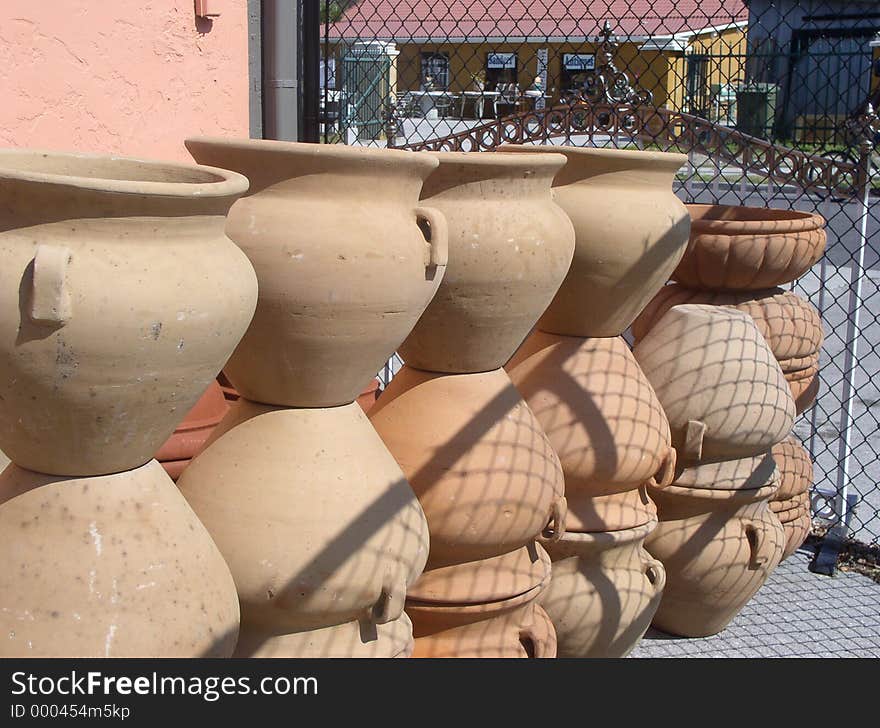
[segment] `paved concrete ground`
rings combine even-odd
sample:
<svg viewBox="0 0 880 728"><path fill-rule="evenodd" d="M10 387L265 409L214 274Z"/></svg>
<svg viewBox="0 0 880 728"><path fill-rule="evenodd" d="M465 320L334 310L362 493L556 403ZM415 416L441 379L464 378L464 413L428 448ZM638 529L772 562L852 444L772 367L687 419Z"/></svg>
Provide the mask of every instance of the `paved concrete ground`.
<svg viewBox="0 0 880 728"><path fill-rule="evenodd" d="M759 592L724 631L711 637L696 639L674 637L651 630L633 652L632 657L668 657L880 657L880 585L866 577L855 573L839 572L833 577L820 576L807 569L812 554L802 549L784 562L771 576Z"/></svg>

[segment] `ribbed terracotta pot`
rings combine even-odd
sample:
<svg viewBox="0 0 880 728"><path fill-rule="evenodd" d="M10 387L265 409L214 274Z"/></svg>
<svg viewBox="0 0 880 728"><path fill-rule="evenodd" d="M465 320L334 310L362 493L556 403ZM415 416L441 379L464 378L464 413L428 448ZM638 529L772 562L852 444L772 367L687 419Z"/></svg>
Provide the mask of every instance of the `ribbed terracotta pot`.
<svg viewBox="0 0 880 728"><path fill-rule="evenodd" d="M565 505L563 476L558 459L535 417L502 369L483 373L449 375L420 371L406 365L398 372L369 413L371 423L394 456L419 499L429 525L431 546L428 569L493 557L521 548L544 532L557 535L564 530Z"/></svg>
<svg viewBox="0 0 880 728"><path fill-rule="evenodd" d="M596 496L634 489L653 478L655 484L669 484L675 463L675 452L672 448L668 423L659 401L623 339L618 337L592 338L562 336L534 331L506 366L510 377L533 411L559 457L565 476L567 492Z"/></svg>
<svg viewBox="0 0 880 728"><path fill-rule="evenodd" d="M11 465L0 475L0 557L6 567L0 571L0 657L228 657L233 653L239 628L239 603L230 571L210 536L160 465L153 459L141 467L117 474L69 479L36 473Z"/></svg>
<svg viewBox="0 0 880 728"><path fill-rule="evenodd" d="M566 533L559 542L549 547L553 562L551 582L542 603L555 627L557 636L557 653L559 657L601 658L624 657L635 647L649 626L660 601L665 582L665 568L643 548L644 539L656 526L655 520L636 528L606 533Z"/></svg>
<svg viewBox="0 0 880 728"><path fill-rule="evenodd" d="M403 658L411 656L413 649L412 623L404 612L396 620L378 625L356 620L342 624L313 630L277 634L269 630L262 632L257 629L248 630L239 638L234 657L354 658Z"/></svg>
<svg viewBox="0 0 880 728"><path fill-rule="evenodd" d="M538 326L540 330L564 335L594 337L620 336L654 294L667 280L681 258L688 243L690 220L685 206L671 191L676 172L686 161L685 155L619 149L548 146L544 147L503 145L498 150L503 152L564 154L568 160L553 182L554 198L572 220L576 236L575 253L569 272Z"/></svg>
<svg viewBox="0 0 880 728"><path fill-rule="evenodd" d="M753 457L702 464L677 469L672 485L686 488L728 490L752 490L769 486L776 488L780 485L780 473L772 453L769 451Z"/></svg>
<svg viewBox="0 0 880 728"><path fill-rule="evenodd" d="M691 204L687 206L692 220L689 248L672 275L672 279L691 288L714 290L758 290L780 285L798 279L821 257L826 245L825 221L819 214L780 209Z"/></svg>
<svg viewBox="0 0 880 728"><path fill-rule="evenodd" d="M774 486L750 490L700 490L670 486L664 489L653 489L649 493L657 505L660 522L646 540L645 548L665 565L667 578L661 602L652 624L664 632L691 637L707 636L722 631L759 589L781 560L786 537L780 523L766 504L775 490Z"/></svg>
<svg viewBox="0 0 880 728"><path fill-rule="evenodd" d="M795 410L789 387L777 362L751 317L734 309L706 305L684 304L671 307L633 349L634 356L657 395L669 422L673 442L682 465L750 457L764 452L787 436L793 426Z"/></svg>
<svg viewBox="0 0 880 728"><path fill-rule="evenodd" d="M780 473L780 486L772 500L786 500L807 492L812 485L814 476L812 463L809 453L795 436L791 435L772 447L772 454Z"/></svg>
<svg viewBox="0 0 880 728"><path fill-rule="evenodd" d="M225 214L248 186L245 177L219 169L108 156L22 150L0 150L0 182L5 212L0 243L0 446L18 465L41 472L70 476L105 474L135 468L149 461L217 374L249 325L256 300L256 280L250 262L224 234Z"/></svg>
<svg viewBox="0 0 880 728"><path fill-rule="evenodd" d="M197 160L205 160L246 174L251 183L250 192L231 209L226 230L251 260L259 278L259 299L253 321L223 371L244 398L270 404L303 407L325 407L351 403L409 333L439 286L447 264L447 225L442 214L418 201L422 183L438 165L436 158L407 151L272 141L199 138L187 140L186 146Z"/></svg>
<svg viewBox="0 0 880 728"><path fill-rule="evenodd" d="M402 611L407 587L420 575L428 555L428 534L424 516L412 490L357 403L325 409L278 409L241 399L232 408L213 434L208 446L194 459L178 481L179 488L208 529L226 559L235 580L242 609L242 633L271 631L282 634L337 625L357 619L381 624L396 620Z"/></svg>
<svg viewBox="0 0 880 728"><path fill-rule="evenodd" d="M803 369L793 371L784 371L784 375L789 384L795 404L797 415L807 410L815 403L820 387L819 364L818 360L819 356L817 351L814 362Z"/></svg>
<svg viewBox="0 0 880 728"><path fill-rule="evenodd" d="M788 558L796 552L798 548L802 545L811 532L812 528L812 523L810 510L808 505L800 514L796 519L790 522L782 524L784 530L786 535L786 542L782 558L783 560Z"/></svg>
<svg viewBox="0 0 880 728"><path fill-rule="evenodd" d="M444 152L427 154L440 162L422 186L422 202L441 211L449 227L450 261L437 293L398 351L409 366L440 372L474 372L494 370L505 364L551 301L568 271L574 248L574 232L567 216L551 197L551 182L566 160L562 154L506 155L488 152L472 153Z"/></svg>

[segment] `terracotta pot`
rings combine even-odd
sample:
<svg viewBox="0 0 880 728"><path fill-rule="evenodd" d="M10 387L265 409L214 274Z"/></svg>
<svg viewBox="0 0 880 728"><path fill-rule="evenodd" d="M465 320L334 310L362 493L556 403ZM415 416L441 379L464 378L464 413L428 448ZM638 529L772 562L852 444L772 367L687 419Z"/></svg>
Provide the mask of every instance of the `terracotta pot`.
<svg viewBox="0 0 880 728"><path fill-rule="evenodd" d="M779 521L766 505L775 490L773 486L751 490L700 490L671 486L665 489L653 489L649 493L657 505L660 521L656 530L647 537L645 548L665 565L667 578L662 600L653 621L654 626L665 632L690 637L707 636L722 631L758 590L780 561L785 543L785 534Z"/></svg>
<svg viewBox="0 0 880 728"><path fill-rule="evenodd" d="M804 492L783 500L778 500L774 495L774 499L770 501L769 506L783 525L794 521L800 519L803 513L810 511L810 501L808 492Z"/></svg>
<svg viewBox="0 0 880 728"><path fill-rule="evenodd" d="M214 427L221 421L228 409L227 401L216 379L210 384L205 392L175 430L171 437L164 443L155 456L171 478L176 481L183 470L200 450L205 443Z"/></svg>
<svg viewBox="0 0 880 728"><path fill-rule="evenodd" d="M808 409L815 403L820 388L819 364L817 360L815 363L801 370L784 372L785 379L788 381L795 404L797 414L801 414Z"/></svg>
<svg viewBox="0 0 880 728"><path fill-rule="evenodd" d="M221 370L221 372L217 375L216 379L227 402L233 402L238 400L240 396L236 389L231 384Z"/></svg>
<svg viewBox="0 0 880 728"><path fill-rule="evenodd" d="M380 393L380 382L378 378L374 378L361 392L356 401L363 411L367 413L374 404Z"/></svg>
<svg viewBox="0 0 880 728"><path fill-rule="evenodd" d="M795 408L788 385L779 366L751 317L737 310L705 305L685 304L672 307L636 345L633 354L661 402L669 422L673 442L682 465L750 457L766 451L790 432L794 422Z"/></svg>
<svg viewBox="0 0 880 728"><path fill-rule="evenodd" d="M796 520L791 522L782 524L786 535L786 543L782 558L783 560L793 555L804 542L811 532L812 526L811 515L809 509L805 509Z"/></svg>
<svg viewBox="0 0 880 728"><path fill-rule="evenodd" d="M780 474L774 457L769 451L753 457L709 463L678 469L673 485L686 488L728 490L750 490L770 486L778 488L780 481Z"/></svg>
<svg viewBox="0 0 880 728"><path fill-rule="evenodd" d="M602 658L622 657L628 654L644 635L660 602L665 582L665 568L643 549L644 538L656 527L656 520L636 528L608 533L583 534L567 532L559 542L550 547L553 564L552 579L542 603L556 628L558 657Z"/></svg>
<svg viewBox="0 0 880 728"><path fill-rule="evenodd" d="M585 533L609 531L617 531L635 528L656 520L656 508L648 496L645 486L616 493L594 496L587 490L571 489L566 482L566 492L567 510L565 522L567 532Z"/></svg>
<svg viewBox="0 0 880 728"><path fill-rule="evenodd" d="M633 324L632 331L636 340L641 339L672 306L685 303L706 304L734 308L751 316L783 370L800 368L800 362L817 360L824 336L821 319L818 312L810 303L793 293L777 288L759 291L745 291L725 292L692 290L677 284L670 284L660 290Z"/></svg>
<svg viewBox="0 0 880 728"><path fill-rule="evenodd" d="M276 634L270 631L261 632L259 626L246 630L236 646L235 657L290 658L400 658L411 656L413 650L412 623L404 612L394 621L378 625L356 621L309 631Z"/></svg>
<svg viewBox="0 0 880 728"><path fill-rule="evenodd" d="M158 463L153 460L138 468L117 474L73 479L40 474L11 465L0 474L0 557L7 566L0 573L0 657L228 657L233 653L239 628L239 605L230 571L208 533Z"/></svg>
<svg viewBox="0 0 880 728"><path fill-rule="evenodd" d="M502 601L467 605L436 604L407 601L407 612L412 621L415 640L413 657L437 658L441 657L522 658L552 658L556 656L556 637L552 624L539 603L545 585L542 584L527 592Z"/></svg>
<svg viewBox="0 0 880 728"><path fill-rule="evenodd" d="M546 581L550 575L550 559L545 550L538 544L534 542L512 552L487 559L426 570L408 590L406 595L409 599L422 602L462 604L499 601L525 592Z"/></svg>
<svg viewBox="0 0 880 728"><path fill-rule="evenodd" d="M687 206L692 220L690 246L672 275L672 279L691 288L715 290L758 290L780 285L798 279L821 257L826 245L825 221L819 214L767 208L691 204Z"/></svg>
<svg viewBox="0 0 880 728"><path fill-rule="evenodd" d="M132 469L148 462L219 371L250 322L256 299L256 282L251 264L223 232L226 211L247 188L246 178L226 170L107 156L0 149L0 181L7 211L0 238L0 399L0 447L20 466L56 475L95 475Z"/></svg>
<svg viewBox="0 0 880 728"><path fill-rule="evenodd" d="M553 181L554 198L572 220L576 236L575 254L568 275L537 327L541 330L571 336L608 337L621 335L673 271L687 246L690 224L686 208L671 190L676 171L687 161L684 155L605 148L501 146L503 152L545 152L566 154L567 163Z"/></svg>
<svg viewBox="0 0 880 728"><path fill-rule="evenodd" d="M177 484L215 540L228 563L237 587L243 615L243 634L255 623L278 634L336 625L358 619L386 623L400 617L407 587L421 574L428 552L427 525L414 493L357 404L321 409L278 409L240 399L216 429L207 447L186 469Z"/></svg>
<svg viewBox="0 0 880 728"><path fill-rule="evenodd" d="M402 469L423 507L430 533L429 569L497 556L525 546L545 530L551 537L564 531L565 506L563 477L558 459L536 419L502 369L484 373L449 375L419 371L406 365L398 372L369 413L372 423Z"/></svg>
<svg viewBox="0 0 880 728"><path fill-rule="evenodd" d="M406 337L433 296L443 276L447 258L447 228L442 214L418 202L422 182L439 163L430 156L403 151L258 140L187 139L185 143L194 157L245 173L251 181L250 193L231 209L226 230L253 262L259 281L259 298L253 322L223 371L244 398L271 404L304 407L328 407L354 402L366 381L378 371ZM419 227L420 223L430 224L430 243Z"/></svg>
<svg viewBox="0 0 880 728"><path fill-rule="evenodd" d="M653 478L656 483L669 484L675 463L675 452L671 448L669 427L661 406L624 340L618 337L584 339L534 331L507 365L509 375L542 426L560 459L568 490L595 496L634 489Z"/></svg>
<svg viewBox="0 0 880 728"><path fill-rule="evenodd" d="M574 232L567 216L551 198L551 181L566 160L562 154L535 154L519 156L485 153L442 152L430 154L441 163L422 186L422 201L441 212L449 225L450 262L438 291L415 327L400 348L401 357L412 367L439 372L474 372L498 369L508 360L552 300L568 270L574 248Z"/></svg>
<svg viewBox="0 0 880 728"><path fill-rule="evenodd" d="M780 487L772 500L786 500L808 491L813 482L813 467L809 453L795 436L790 436L772 447L772 453L780 473Z"/></svg>

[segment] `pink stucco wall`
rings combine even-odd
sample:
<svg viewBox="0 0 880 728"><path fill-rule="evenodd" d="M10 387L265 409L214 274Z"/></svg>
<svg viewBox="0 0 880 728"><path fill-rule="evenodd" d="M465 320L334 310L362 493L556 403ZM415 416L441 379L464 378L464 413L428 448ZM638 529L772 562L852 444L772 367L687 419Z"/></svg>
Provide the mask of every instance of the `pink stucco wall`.
<svg viewBox="0 0 880 728"><path fill-rule="evenodd" d="M210 9L222 12L214 21L195 19L192 0L1 0L0 5L0 146L109 152L137 156L192 161L181 142L186 136L201 133L248 136L247 0L209 0Z"/></svg>

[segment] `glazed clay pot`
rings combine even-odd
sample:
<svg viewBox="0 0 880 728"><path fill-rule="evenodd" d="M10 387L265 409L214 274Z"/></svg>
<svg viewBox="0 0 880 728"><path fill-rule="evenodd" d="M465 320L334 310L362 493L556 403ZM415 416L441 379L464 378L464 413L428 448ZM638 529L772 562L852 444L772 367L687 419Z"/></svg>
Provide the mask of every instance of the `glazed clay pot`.
<svg viewBox="0 0 880 728"><path fill-rule="evenodd" d="M772 454L780 471L780 487L772 500L786 500L807 492L813 483L813 467L809 453L794 436L790 436L772 447Z"/></svg>
<svg viewBox="0 0 880 728"><path fill-rule="evenodd" d="M632 650L645 633L659 604L665 582L665 570L662 564L643 549L644 538L656 527L656 520L636 528L608 533L566 533L559 542L549 547L553 562L551 583L542 602L555 627L557 636L557 655L561 657L602 658L623 657Z"/></svg>
<svg viewBox="0 0 880 728"><path fill-rule="evenodd" d="M566 214L551 198L551 181L566 161L562 154L505 155L494 153L443 153L430 154L441 163L422 186L422 202L440 211L449 223L450 262L438 291L399 351L408 365L429 371L462 373L494 370L505 364L549 304L568 271L574 248L574 231Z"/></svg>
<svg viewBox="0 0 880 728"><path fill-rule="evenodd" d="M510 377L533 411L559 457L569 492L595 496L634 489L653 478L655 484L665 485L671 481L676 453L671 447L669 427L660 403L623 339L618 337L584 339L535 331L526 340L506 367Z"/></svg>
<svg viewBox="0 0 880 728"><path fill-rule="evenodd" d="M251 260L259 278L259 298L252 324L223 371L244 398L269 404L303 407L328 407L352 402L409 333L438 287L447 262L447 231L443 215L417 201L422 183L439 162L430 156L404 151L258 140L190 139L185 144L195 158L245 173L251 182L250 193L231 209L226 230ZM430 243L418 224L430 224Z"/></svg>
<svg viewBox="0 0 880 728"><path fill-rule="evenodd" d="M357 404L325 409L278 409L241 399L233 406L204 451L194 459L178 481L179 488L208 529L226 559L235 580L242 609L242 632L270 630L279 634L336 625L358 619L382 624L400 617L407 587L421 574L428 553L427 526L415 495Z"/></svg>
<svg viewBox="0 0 880 728"><path fill-rule="evenodd" d="M21 467L58 475L95 475L132 469L149 461L216 375L250 323L256 299L256 278L247 258L223 233L226 211L247 188L246 178L225 170L116 157L67 153L1 150L0 177L5 214L0 239L0 353L0 447Z"/></svg>
<svg viewBox="0 0 880 728"><path fill-rule="evenodd" d="M825 220L818 214L779 209L690 204L687 208L692 219L690 245L671 277L676 281L690 288L714 290L758 290L780 285L800 278L821 256L826 246Z"/></svg>
<svg viewBox="0 0 880 728"><path fill-rule="evenodd" d="M725 306L737 309L751 316L783 371L802 368L810 364L818 355L824 336L821 319L817 310L810 303L793 293L778 288L760 291L747 291L725 292L692 290L677 284L671 284L662 288L633 323L632 330L635 339L640 340L672 306L685 303Z"/></svg>
<svg viewBox="0 0 880 728"><path fill-rule="evenodd" d="M656 292L667 280L681 258L688 243L690 223L686 208L671 190L676 172L687 160L680 154L599 148L503 146L498 151L564 153L568 162L552 182L555 200L571 218L576 234L575 252L569 273L537 327L543 331L572 336L608 337L621 335Z"/></svg>
<svg viewBox="0 0 880 728"><path fill-rule="evenodd" d="M564 529L565 504L563 475L557 457L539 424L503 369L482 373L450 375L419 371L406 365L398 372L370 412L369 419L399 464L419 499L428 522L431 545L428 569L493 557L523 547L543 532L559 535Z"/></svg>
<svg viewBox="0 0 880 728"><path fill-rule="evenodd" d="M0 557L6 566L0 573L0 656L9 657L229 657L234 650L239 626L239 605L230 571L208 534L161 466L154 460L138 468L117 474L74 479L40 474L11 465L0 476Z"/></svg>
<svg viewBox="0 0 880 728"><path fill-rule="evenodd" d="M194 456L201 450L213 429L222 419L228 409L227 401L219 384L215 379L196 404L187 414L169 439L164 443L155 456L171 478L176 481Z"/></svg>
<svg viewBox="0 0 880 728"><path fill-rule="evenodd" d="M763 453L786 436L794 424L795 408L788 385L779 366L751 317L737 310L705 305L685 304L672 307L633 349L633 354L661 402L669 422L673 442L682 465L749 457Z"/></svg>
<svg viewBox="0 0 880 728"><path fill-rule="evenodd" d="M815 363L803 369L794 371L785 371L784 375L789 384L795 404L797 415L809 409L815 402L820 388L819 365L817 352Z"/></svg>
<svg viewBox="0 0 880 728"><path fill-rule="evenodd" d="M247 630L239 640L233 656L237 657L355 658L401 658L411 656L413 649L412 623L404 612L394 621L377 625L356 621L319 629L297 632L276 634L270 631Z"/></svg>
<svg viewBox="0 0 880 728"><path fill-rule="evenodd" d="M685 488L729 490L752 490L769 486L776 488L780 485L780 473L772 453L769 451L753 457L702 464L677 469L673 485Z"/></svg>
<svg viewBox="0 0 880 728"><path fill-rule="evenodd" d="M661 490L649 491L658 508L660 523L646 539L646 549L664 564L667 578L662 600L653 621L653 626L668 633L690 637L707 636L722 631L758 590L780 561L785 543L785 534L779 521L766 504L775 490L774 486L752 490L700 490L670 486Z"/></svg>
<svg viewBox="0 0 880 728"><path fill-rule="evenodd" d="M566 481L566 495L567 509L565 521L567 532L588 533L592 532L617 531L635 528L656 520L656 508L647 493L645 485L625 491L595 496L586 489L571 489Z"/></svg>

